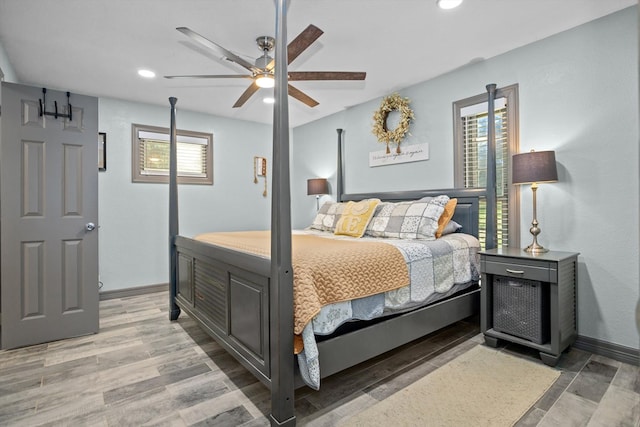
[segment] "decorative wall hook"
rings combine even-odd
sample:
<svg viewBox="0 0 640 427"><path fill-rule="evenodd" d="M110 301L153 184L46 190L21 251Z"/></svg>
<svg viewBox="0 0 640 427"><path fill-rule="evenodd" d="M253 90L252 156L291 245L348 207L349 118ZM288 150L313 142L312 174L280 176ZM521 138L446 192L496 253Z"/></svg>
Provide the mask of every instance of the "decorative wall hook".
<svg viewBox="0 0 640 427"><path fill-rule="evenodd" d="M46 88L42 88L43 95L43 99L39 99L39 114L41 117L44 115L54 116L55 119L58 119L58 117L67 118L72 122L72 107L70 103L70 92L66 92L67 98L67 102L68 114L62 114L58 112L58 108L57 101L54 101L54 112L46 112Z"/></svg>

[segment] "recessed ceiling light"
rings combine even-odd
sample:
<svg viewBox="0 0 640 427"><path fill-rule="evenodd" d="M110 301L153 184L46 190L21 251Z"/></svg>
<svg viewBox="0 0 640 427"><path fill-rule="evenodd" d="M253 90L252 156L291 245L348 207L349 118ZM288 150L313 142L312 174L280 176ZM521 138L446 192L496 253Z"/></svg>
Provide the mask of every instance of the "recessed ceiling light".
<svg viewBox="0 0 640 427"><path fill-rule="evenodd" d="M153 71L144 69L140 69L139 71L138 69L138 73L141 77L148 78L153 78L157 75Z"/></svg>
<svg viewBox="0 0 640 427"><path fill-rule="evenodd" d="M275 101L274 97L264 97L263 100L264 103L267 104L274 104L275 102Z"/></svg>
<svg viewBox="0 0 640 427"><path fill-rule="evenodd" d="M464 1L462 0L437 0L436 2L438 6L442 9L452 9L457 7Z"/></svg>

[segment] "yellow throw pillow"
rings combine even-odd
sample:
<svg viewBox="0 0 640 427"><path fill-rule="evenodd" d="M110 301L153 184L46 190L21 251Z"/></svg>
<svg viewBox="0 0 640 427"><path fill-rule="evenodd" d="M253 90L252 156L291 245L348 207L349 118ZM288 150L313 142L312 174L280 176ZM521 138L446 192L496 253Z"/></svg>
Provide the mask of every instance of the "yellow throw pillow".
<svg viewBox="0 0 640 427"><path fill-rule="evenodd" d="M367 226L374 214L376 207L380 201L379 199L367 199L357 202L351 201L347 203L339 220L336 225L334 233L337 235L346 235L360 238L364 233Z"/></svg>
<svg viewBox="0 0 640 427"><path fill-rule="evenodd" d="M436 238L440 238L445 227L450 221L454 214L457 203L457 198L452 198L446 204L443 212L440 217L438 221L438 228L435 234Z"/></svg>

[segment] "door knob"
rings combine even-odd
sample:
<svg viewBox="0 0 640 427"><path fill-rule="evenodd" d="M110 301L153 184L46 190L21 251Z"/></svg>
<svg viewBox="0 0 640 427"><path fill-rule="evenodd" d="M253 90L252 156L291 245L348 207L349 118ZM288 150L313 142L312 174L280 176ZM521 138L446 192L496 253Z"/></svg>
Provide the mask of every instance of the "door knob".
<svg viewBox="0 0 640 427"><path fill-rule="evenodd" d="M85 227L86 231L93 231L96 227L94 223L90 222L88 223L87 223Z"/></svg>

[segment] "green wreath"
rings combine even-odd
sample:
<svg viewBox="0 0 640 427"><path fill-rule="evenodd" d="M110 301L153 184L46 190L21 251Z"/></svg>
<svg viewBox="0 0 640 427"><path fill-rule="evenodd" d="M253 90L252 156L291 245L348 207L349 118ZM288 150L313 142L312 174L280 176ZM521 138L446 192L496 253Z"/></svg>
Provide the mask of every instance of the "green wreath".
<svg viewBox="0 0 640 427"><path fill-rule="evenodd" d="M411 120L415 118L412 110L409 106L410 100L407 98L402 98L399 94L395 93L384 98L379 108L375 113L373 117L374 123L372 132L377 138L379 142L387 144L386 153L390 154L389 143L394 143L397 145L396 152L400 154L400 144L409 130ZM395 129L387 129L387 120L390 113L397 110L400 114L400 121Z"/></svg>

